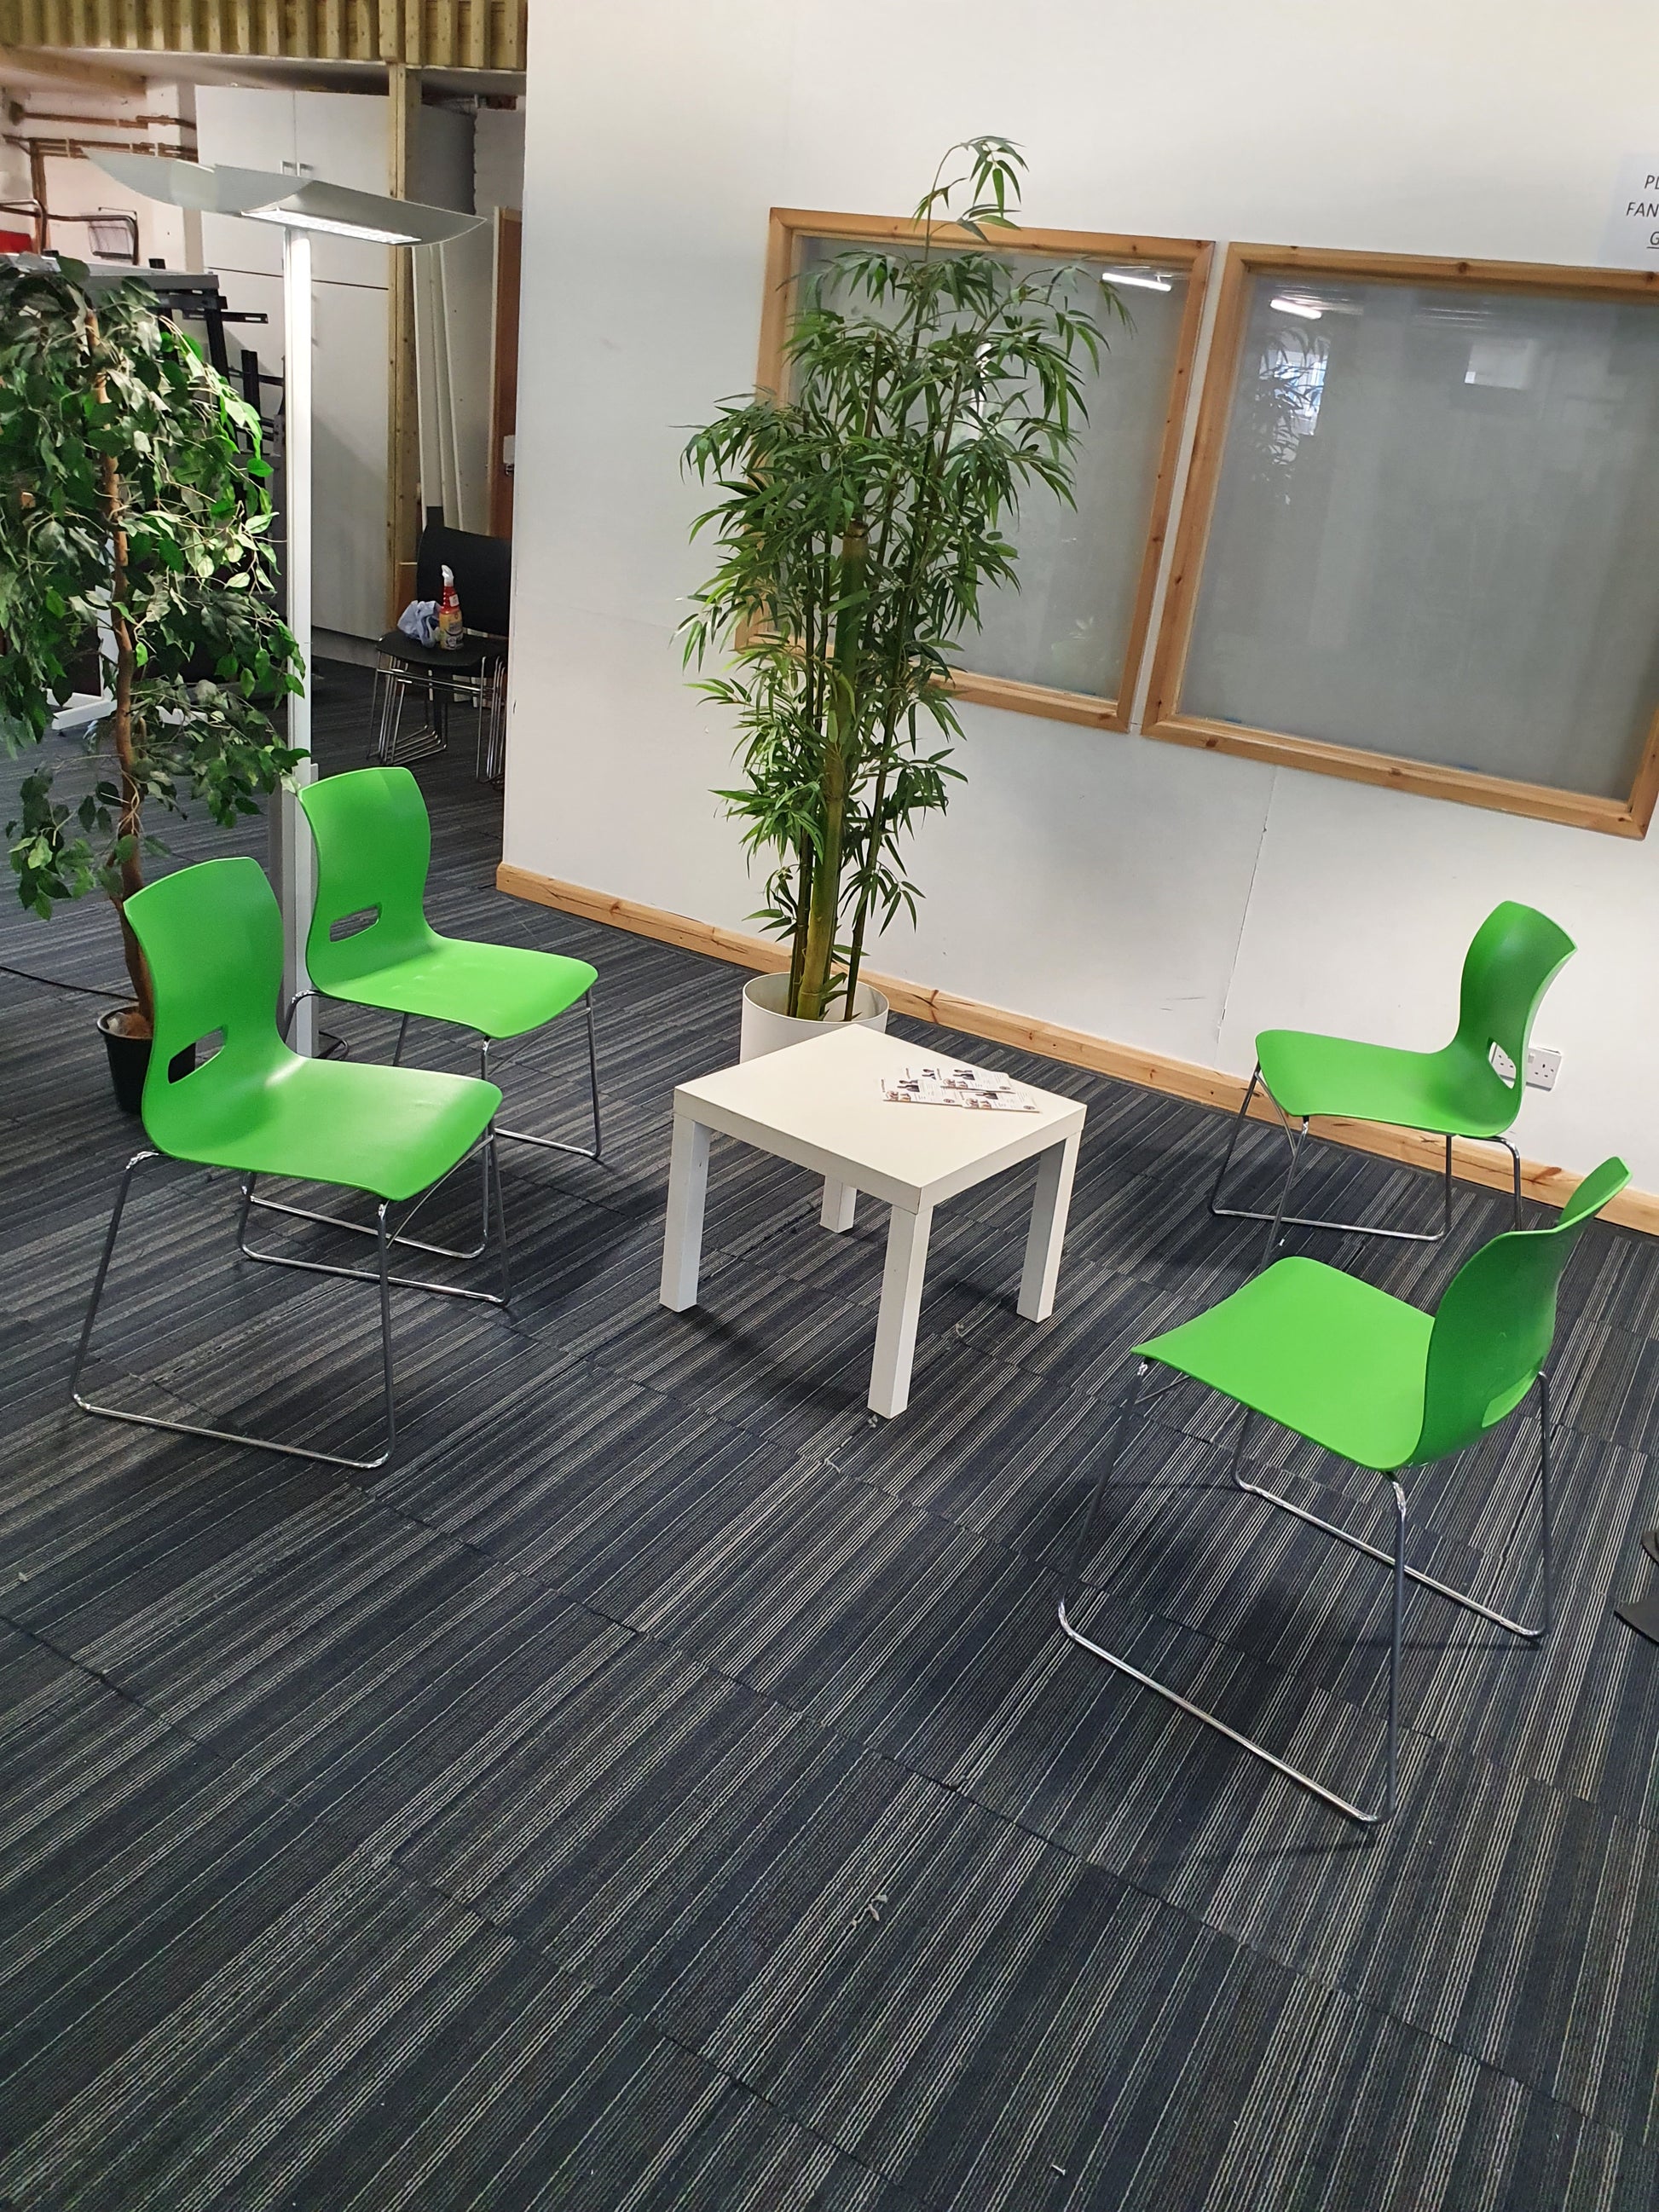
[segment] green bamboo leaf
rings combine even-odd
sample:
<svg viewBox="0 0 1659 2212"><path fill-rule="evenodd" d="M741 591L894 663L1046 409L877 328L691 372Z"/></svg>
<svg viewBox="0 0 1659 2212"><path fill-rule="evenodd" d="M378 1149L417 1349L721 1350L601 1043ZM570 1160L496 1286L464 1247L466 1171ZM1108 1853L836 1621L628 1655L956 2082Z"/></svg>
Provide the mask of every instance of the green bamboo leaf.
<svg viewBox="0 0 1659 2212"><path fill-rule="evenodd" d="M763 920L792 941L792 974L806 1006L839 991L838 961L855 980L866 927L914 910L916 894L891 858L927 812L942 811L959 773L947 757L961 730L945 687L962 637L978 624L982 588L1018 586L1018 549L1006 527L1027 492L1071 501L1073 452L1085 404L1079 362L1097 358L1098 331L1083 303L1098 277L1066 267L1012 264L989 245L934 252L930 226L957 218L976 235L1009 225L1024 161L1007 140L986 137L949 149L917 211L930 234L920 251L858 244L836 256L798 285L786 347L788 393L729 402L686 442L682 466L714 494L691 528L713 544L717 562L679 628L687 672L719 655L724 668L691 678L707 701L734 714L745 782L717 794L769 876ZM943 743L923 755L919 727Z"/></svg>

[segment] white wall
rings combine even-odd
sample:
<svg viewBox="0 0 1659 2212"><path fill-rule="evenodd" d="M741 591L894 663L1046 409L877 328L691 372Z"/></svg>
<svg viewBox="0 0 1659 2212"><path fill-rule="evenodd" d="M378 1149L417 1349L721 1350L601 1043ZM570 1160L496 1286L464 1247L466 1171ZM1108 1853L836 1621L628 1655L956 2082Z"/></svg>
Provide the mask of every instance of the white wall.
<svg viewBox="0 0 1659 2212"><path fill-rule="evenodd" d="M492 342L493 229L486 224L416 258L416 344L418 403L421 421L422 506L443 507L447 522L462 529L483 532L488 523L488 481ZM475 118L472 113L429 106L421 110L412 196L465 213L474 211ZM440 451L448 453L449 467L446 475ZM444 355L441 374L436 356L441 346Z"/></svg>
<svg viewBox="0 0 1659 2212"><path fill-rule="evenodd" d="M140 91L126 94L82 86L65 80L8 82L5 51L0 48L0 94L8 107L7 136L20 138L102 140L133 150L188 146L193 121L192 88L152 81ZM55 215L66 217L111 210L133 214L138 222L140 261L160 256L172 267L186 267L187 223L182 211L160 204L118 185L88 159L52 155L45 161L46 204ZM32 197L31 167L24 143L0 144L0 200ZM52 247L81 260L97 261L86 225L65 220L52 232ZM0 228L27 228L26 217L0 217Z"/></svg>
<svg viewBox="0 0 1659 2212"><path fill-rule="evenodd" d="M752 381L769 205L908 212L951 140L991 129L1018 139L1031 161L1026 219L1043 225L1575 263L1596 261L1622 160L1659 149L1659 11L1638 0L1032 0L1017 14L975 0L632 0L625 8L569 11L556 50L532 41L527 149L514 673L505 856L519 865L707 919L740 926L756 898L709 787L730 779L731 727L684 687L673 629L709 556L685 544L697 496L676 470L686 429ZM1527 1154L1581 1170L1617 1147L1644 1188L1659 1190L1659 834L1637 843L1067 725L969 708L965 787L921 852L922 923L882 943L881 969L1163 1053L1247 1073L1258 1027L1296 1024L1426 1045L1450 1032L1461 949L1491 905L1510 896L1543 906L1581 946L1547 1001L1537 1036L1565 1054L1555 1093L1528 1097L1519 1131Z"/></svg>
<svg viewBox="0 0 1659 2212"><path fill-rule="evenodd" d="M30 167L27 155L21 146L0 139L0 200L27 200L32 197ZM0 219L0 228L27 230L30 226L24 218L8 216ZM0 77L0 93L14 98L3 79Z"/></svg>

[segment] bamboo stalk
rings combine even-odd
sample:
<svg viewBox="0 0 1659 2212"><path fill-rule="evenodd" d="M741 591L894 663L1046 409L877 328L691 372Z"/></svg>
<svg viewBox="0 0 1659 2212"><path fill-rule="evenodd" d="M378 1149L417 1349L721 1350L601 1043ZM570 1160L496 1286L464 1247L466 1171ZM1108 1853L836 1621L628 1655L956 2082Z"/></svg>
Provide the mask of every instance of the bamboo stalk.
<svg viewBox="0 0 1659 2212"><path fill-rule="evenodd" d="M786 1012L794 1016L798 1010L811 896L812 878L812 850L810 844L804 846L799 853L796 892L796 914L792 941Z"/></svg>
<svg viewBox="0 0 1659 2212"><path fill-rule="evenodd" d="M822 846L815 860L811 899L799 993L800 1018L812 1021L822 1018L830 993L842 889L842 862L852 754L858 728L858 661L862 648L869 544L868 527L860 519L848 526L841 545L834 650L826 702L825 738L820 787L822 797Z"/></svg>

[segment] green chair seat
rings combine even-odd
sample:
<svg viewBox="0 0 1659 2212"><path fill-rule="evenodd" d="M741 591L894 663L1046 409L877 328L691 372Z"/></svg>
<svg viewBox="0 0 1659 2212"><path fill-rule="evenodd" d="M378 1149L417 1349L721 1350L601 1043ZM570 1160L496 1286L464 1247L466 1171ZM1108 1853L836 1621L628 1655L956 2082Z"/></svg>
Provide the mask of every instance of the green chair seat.
<svg viewBox="0 0 1659 2212"><path fill-rule="evenodd" d="M123 909L147 961L155 990L155 1030L141 1108L151 1147L129 1159L116 1198L70 1376L71 1398L82 1410L129 1423L368 1472L386 1464L396 1437L390 1292L393 1285L504 1305L510 1289L494 1123L501 1092L489 1081L437 1073L310 1060L289 1049L275 1018L283 976L282 916L265 875L252 859L238 856L178 871L128 897ZM374 1284L379 1291L385 1444L374 1458L351 1456L96 1402L79 1387L134 1172L161 1157L236 1171L242 1182L236 1248L248 1260ZM389 1207L411 1199L418 1203L477 1150L483 1167L486 1239L492 1200L500 1237L501 1287L500 1293L391 1273L392 1248L444 1251L391 1231ZM257 1205L375 1241L376 1266L356 1267L252 1248L246 1240L249 1210ZM375 1226L254 1197L261 1174L357 1190L377 1200ZM170 1069L179 1055L216 1033L219 1048L175 1081Z"/></svg>
<svg viewBox="0 0 1659 2212"><path fill-rule="evenodd" d="M307 939L307 966L314 990L337 1000L398 1014L403 1018L393 1058L400 1060L409 1020L422 1018L465 1028L479 1037L479 1074L489 1077L491 1045L529 1035L580 1003L585 1005L593 1138L592 1148L495 1122L495 1137L598 1160L602 1146L592 996L598 971L584 961L535 949L446 938L433 929L425 915L424 896L431 850L431 823L419 785L405 766L381 766L329 776L304 787L299 797L313 836L318 861L315 906Z"/></svg>
<svg viewBox="0 0 1659 2212"><path fill-rule="evenodd" d="M583 998L597 981L597 971L586 962L538 950L446 938L433 929L424 913L424 894L430 859L430 823L419 785L406 767L387 765L325 777L302 788L300 797L318 852L318 884L307 951L307 969L316 989L337 1000L465 1026L492 1042L517 1037L556 1018ZM373 918L338 937L333 931L361 915Z"/></svg>
<svg viewBox="0 0 1659 2212"><path fill-rule="evenodd" d="M289 1054L256 1085L237 1085L196 1101L181 1098L176 1114L161 1113L168 1154L179 1159L361 1190L397 1204L434 1184L483 1139L501 1101L498 1087L476 1079L417 1070L313 1060ZM174 1088L184 1092L211 1074L211 1060ZM146 1119L154 1134L156 1118L146 1092Z"/></svg>
<svg viewBox="0 0 1659 2212"><path fill-rule="evenodd" d="M1208 1201L1213 1217L1269 1223L1264 1257L1271 1257L1284 1229L1295 1226L1415 1242L1436 1242L1451 1225L1454 1137L1501 1144L1510 1158L1516 1225L1521 1218L1521 1158L1507 1134L1517 1116L1524 1092L1524 1066L1535 1012L1550 983L1575 949L1571 939L1547 916L1515 902L1504 902L1484 921L1466 953L1461 981L1458 1025L1449 1042L1437 1050L1414 1051L1316 1033L1280 1029L1264 1030L1256 1039L1256 1065L1233 1124ZM1289 1213L1288 1206L1303 1138L1316 1118L1338 1118L1430 1133L1444 1139L1443 1212L1440 1229L1425 1231ZM1290 1155L1278 1206L1273 1212L1222 1203L1223 1188L1258 1087L1263 1087L1285 1118L1291 1137ZM1509 1063L1507 1077L1493 1065L1496 1053Z"/></svg>
<svg viewBox="0 0 1659 2212"><path fill-rule="evenodd" d="M1517 1102L1486 1060L1455 1044L1441 1051L1421 1052L1288 1030L1269 1030L1257 1036L1256 1052L1262 1082L1288 1118L1339 1117L1443 1134L1492 1137L1504 1133L1515 1120Z"/></svg>
<svg viewBox="0 0 1659 2212"><path fill-rule="evenodd" d="M1370 1826L1391 1815L1397 1799L1401 1651L1407 1586L1425 1588L1505 1630L1534 1641L1548 1631L1552 1610L1549 1358L1561 1274L1583 1227L1629 1181L1623 1161L1610 1158L1582 1182L1551 1227L1498 1236L1462 1266L1431 1316L1324 1264L1296 1256L1277 1262L1202 1315L1133 1347L1136 1364L1082 1522L1059 1623L1071 1641L1221 1735L1349 1818ZM1075 1620L1096 1518L1135 1415L1141 1382L1154 1363L1211 1387L1244 1409L1232 1448L1231 1474L1237 1488L1393 1570L1384 1790L1371 1807L1351 1800L1085 1633ZM1407 1496L1401 1473L1464 1449L1515 1411L1536 1387L1540 1427L1540 1620L1529 1625L1407 1564ZM1384 1479L1394 1505L1395 1543L1390 1552L1241 1473L1250 1422L1257 1414Z"/></svg>
<svg viewBox="0 0 1659 2212"><path fill-rule="evenodd" d="M1137 1355L1188 1375L1356 1464L1389 1474L1409 1462L1422 1429L1425 1374L1433 1317L1353 1277L1309 1258L1285 1258L1197 1318L1133 1348Z"/></svg>
<svg viewBox="0 0 1659 2212"><path fill-rule="evenodd" d="M319 965L319 946L313 945L307 958L313 983L333 997L377 1008L461 1024L495 1042L517 1037L556 1018L581 1000L597 981L597 970L584 961L533 950L443 938L432 932L429 943L412 953L354 971L349 949L359 940L349 937L331 945Z"/></svg>

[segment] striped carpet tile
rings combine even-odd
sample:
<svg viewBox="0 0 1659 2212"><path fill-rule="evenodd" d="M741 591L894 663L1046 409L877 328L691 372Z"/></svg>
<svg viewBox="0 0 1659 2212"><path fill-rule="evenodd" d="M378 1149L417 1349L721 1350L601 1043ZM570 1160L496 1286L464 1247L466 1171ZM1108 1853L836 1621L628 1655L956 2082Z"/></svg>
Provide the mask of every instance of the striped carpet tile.
<svg viewBox="0 0 1659 2212"><path fill-rule="evenodd" d="M734 1055L736 971L495 895L500 809L458 753L421 767L434 817L439 926L590 957L599 969L605 1160L506 1152L516 1291L510 1312L399 1297L399 1455L371 1477L85 1421L64 1410L66 1364L118 1171L137 1134L110 1103L89 1000L0 975L0 1178L11 1240L0 1309L9 1445L0 1492L0 2200L13 2212L1650 2212L1659 2191L1659 1656L1613 1620L1658 1511L1659 1244L1598 1227L1565 1285L1557 1354L1557 1628L1538 1650L1423 1594L1408 1620L1401 1814L1374 1841L1058 1638L1054 1614L1111 1431L1127 1346L1243 1280L1260 1237L1206 1212L1224 1117L978 1042L894 1026L1085 1100L1089 1111L1055 1316L1033 1329L1013 1310L1030 1172L971 1192L937 1221L909 1413L877 1424L864 1407L885 1223L867 1200L850 1236L823 1237L810 1177L721 1141L713 1152L700 1307L671 1316L655 1303L672 1084ZM1234 1487L1226 1409L1187 1385L1147 1406L1079 1567L1091 1632L1352 1791L1374 1787L1381 1732L1387 1577ZM370 1295L234 1260L232 1178L167 1170L137 1198L97 1345L96 1382L129 1404L366 1451L378 1435L377 1320ZM1535 1429L1522 1419L1413 1486L1417 1560L1510 1609L1536 1601ZM1507 1215L1502 1199L1460 1186L1443 1247L1312 1237L1307 1248L1425 1304ZM1374 1481L1294 1439L1253 1433L1243 1473L1373 1540L1385 1524ZM568 1023L501 1060L520 1125L585 1137L586 1052ZM119 984L109 917L88 903L51 926L0 916L0 958L88 987ZM1434 1217L1435 1179L1316 1146L1304 1197L1397 1226ZM362 672L325 667L316 719L325 766L362 757ZM264 1218L271 1248L356 1260L356 1239ZM331 1007L327 1024L367 1057L390 1053L386 1018ZM1243 1147L1239 1194L1272 1189L1283 1143L1264 1128ZM478 1205L470 1180L433 1202L434 1231L464 1237ZM465 1040L422 1024L416 1056L464 1069ZM186 824L179 859L229 848L220 832Z"/></svg>

